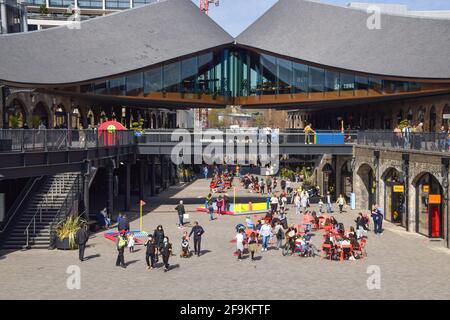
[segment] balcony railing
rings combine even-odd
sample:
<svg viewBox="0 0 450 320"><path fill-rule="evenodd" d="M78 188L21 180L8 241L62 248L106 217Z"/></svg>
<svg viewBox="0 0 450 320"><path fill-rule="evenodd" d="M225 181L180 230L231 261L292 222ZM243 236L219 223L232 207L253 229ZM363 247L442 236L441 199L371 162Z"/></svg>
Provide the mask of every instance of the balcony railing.
<svg viewBox="0 0 450 320"><path fill-rule="evenodd" d="M0 152L19 152L42 151L64 151L81 149L104 148L120 146L126 146L135 144L134 135L134 131L116 131L112 133L105 131L89 130L47 129L43 130L35 129L2 129L0 132Z"/></svg>
<svg viewBox="0 0 450 320"><path fill-rule="evenodd" d="M435 133L417 133L409 132L395 133L391 131L360 131L358 134L357 144L361 145L384 148L391 148L407 150L427 151L434 152L449 152L450 144L449 134L437 132Z"/></svg>

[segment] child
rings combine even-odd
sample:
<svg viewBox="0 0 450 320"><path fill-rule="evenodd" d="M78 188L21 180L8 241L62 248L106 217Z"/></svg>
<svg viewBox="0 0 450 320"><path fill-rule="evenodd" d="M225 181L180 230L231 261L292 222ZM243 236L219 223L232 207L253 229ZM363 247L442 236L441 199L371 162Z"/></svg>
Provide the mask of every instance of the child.
<svg viewBox="0 0 450 320"><path fill-rule="evenodd" d="M189 240L184 235L182 238L181 247L182 251L180 257L183 258L187 258L191 257L191 253L189 247Z"/></svg>
<svg viewBox="0 0 450 320"><path fill-rule="evenodd" d="M130 254L131 253L134 252L134 247L135 243L134 234L131 232L130 232L127 237L128 239L128 245L127 245L129 249Z"/></svg>
<svg viewBox="0 0 450 320"><path fill-rule="evenodd" d="M321 198L319 200L319 204L318 202L319 206L319 211L322 215L323 211L323 206L324 204Z"/></svg>

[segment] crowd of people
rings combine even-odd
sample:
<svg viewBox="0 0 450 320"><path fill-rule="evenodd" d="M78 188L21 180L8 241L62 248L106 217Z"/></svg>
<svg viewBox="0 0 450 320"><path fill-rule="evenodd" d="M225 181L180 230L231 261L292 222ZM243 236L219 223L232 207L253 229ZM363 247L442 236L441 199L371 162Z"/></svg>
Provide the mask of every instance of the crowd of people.
<svg viewBox="0 0 450 320"><path fill-rule="evenodd" d="M148 271L156 268L160 256L162 259L165 273L170 270L170 266L169 261L170 257L174 255L174 250L169 238L166 234L162 225L158 225L154 232L149 234L147 239L143 243L146 249L145 254L145 259ZM134 233L130 230L130 226L126 215L120 214L118 219L118 223L117 227L118 231L116 242L116 248L118 253L116 261L116 265L126 269L127 266L125 262L125 249L128 248L130 254L134 254L134 247L137 241ZM201 254L201 240L205 230L196 221L190 232L184 232L180 242L180 258L189 258L193 255L191 251L189 242L191 237L193 237L194 247L194 255L199 257Z"/></svg>

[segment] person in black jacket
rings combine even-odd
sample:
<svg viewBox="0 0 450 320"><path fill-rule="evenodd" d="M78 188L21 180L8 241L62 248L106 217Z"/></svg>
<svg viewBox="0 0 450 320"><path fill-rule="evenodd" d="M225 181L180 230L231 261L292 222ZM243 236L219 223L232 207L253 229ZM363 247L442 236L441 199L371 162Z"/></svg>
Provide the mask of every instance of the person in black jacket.
<svg viewBox="0 0 450 320"><path fill-rule="evenodd" d="M201 251L201 238L205 231L204 230L199 224L197 221L194 224L194 226L191 231L189 235L190 238L193 234L194 236L194 254L196 254L199 258Z"/></svg>
<svg viewBox="0 0 450 320"><path fill-rule="evenodd" d="M76 242L78 246L79 250L79 259L81 262L86 260L84 258L85 247L86 249L86 244L88 241L89 236L85 225L84 225L77 231L76 236Z"/></svg>
<svg viewBox="0 0 450 320"><path fill-rule="evenodd" d="M121 216L123 217L119 219L118 224L118 231L126 233L130 231L130 225L126 215L125 214Z"/></svg>
<svg viewBox="0 0 450 320"><path fill-rule="evenodd" d="M159 259L158 258L160 251L161 246L162 248L163 241L165 236L164 231L162 225L159 225L154 231L153 237L154 239L156 250L156 255L155 260L157 263Z"/></svg>
<svg viewBox="0 0 450 320"><path fill-rule="evenodd" d="M149 235L148 238L147 242L145 243L146 249L146 255L145 257L147 265L147 269L151 270L152 269L154 268L155 260L155 256L157 251L155 241L152 235Z"/></svg>
<svg viewBox="0 0 450 320"><path fill-rule="evenodd" d="M172 246L169 241L169 237L165 236L163 242L163 244L160 250L162 255L165 268L164 267L164 272L166 272L168 271L170 266L169 263L169 258L172 252Z"/></svg>

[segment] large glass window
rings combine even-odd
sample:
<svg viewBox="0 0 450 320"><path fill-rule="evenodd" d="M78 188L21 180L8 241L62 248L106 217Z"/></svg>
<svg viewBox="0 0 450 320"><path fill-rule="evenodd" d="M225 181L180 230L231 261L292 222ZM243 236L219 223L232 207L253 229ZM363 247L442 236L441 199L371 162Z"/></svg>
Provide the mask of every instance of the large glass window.
<svg viewBox="0 0 450 320"><path fill-rule="evenodd" d="M49 6L52 7L69 7L70 5L74 6L74 0L50 0L49 2Z"/></svg>
<svg viewBox="0 0 450 320"><path fill-rule="evenodd" d="M379 94L383 93L383 83L381 79L377 78L370 78L369 81L369 92L372 94L377 93Z"/></svg>
<svg viewBox="0 0 450 320"><path fill-rule="evenodd" d="M293 78L294 80L293 85L294 93L302 93L306 94L308 91L308 80L309 82L308 66L303 64L295 63L293 63Z"/></svg>
<svg viewBox="0 0 450 320"><path fill-rule="evenodd" d="M108 9L123 9L130 8L130 1L128 0L106 0L105 3L105 7Z"/></svg>
<svg viewBox="0 0 450 320"><path fill-rule="evenodd" d="M409 84L408 91L420 91L421 89L421 84L416 82L410 82Z"/></svg>
<svg viewBox="0 0 450 320"><path fill-rule="evenodd" d="M291 93L292 85L293 73L293 69L292 62L287 60L282 59L278 59L278 86L279 94L287 94Z"/></svg>
<svg viewBox="0 0 450 320"><path fill-rule="evenodd" d="M94 84L94 92L97 94L106 94L107 92L107 88L106 81L102 81Z"/></svg>
<svg viewBox="0 0 450 320"><path fill-rule="evenodd" d="M127 95L133 96L134 95L138 95L143 92L143 74L144 73L140 72L126 77L126 87Z"/></svg>
<svg viewBox="0 0 450 320"><path fill-rule="evenodd" d="M340 85L339 82L339 73L337 72L326 70L325 75L325 91L328 92L339 92Z"/></svg>
<svg viewBox="0 0 450 320"><path fill-rule="evenodd" d="M352 96L354 95L355 81L355 76L351 74L341 73L340 74L340 95L343 96Z"/></svg>
<svg viewBox="0 0 450 320"><path fill-rule="evenodd" d="M78 6L81 8L103 8L103 4L101 0L79 0L78 2Z"/></svg>
<svg viewBox="0 0 450 320"><path fill-rule="evenodd" d="M163 90L167 92L180 92L180 62L175 62L170 64L166 65L163 66Z"/></svg>
<svg viewBox="0 0 450 320"><path fill-rule="evenodd" d="M122 95L125 93L126 81L125 77L120 77L122 78L112 79L114 80L109 80L109 94L116 95Z"/></svg>
<svg viewBox="0 0 450 320"><path fill-rule="evenodd" d="M153 92L160 92L162 89L162 69L161 67L157 67L144 72L144 93L147 94Z"/></svg>
<svg viewBox="0 0 450 320"><path fill-rule="evenodd" d="M212 52L204 54L198 56L198 75L197 79L199 92L205 94L211 94L215 92L216 88L218 88L220 83L220 79L215 74L213 66L213 62L214 56Z"/></svg>
<svg viewBox="0 0 450 320"><path fill-rule="evenodd" d="M369 84L369 80L368 77L358 76L356 76L355 79L355 95L360 96L366 96L368 93Z"/></svg>
<svg viewBox="0 0 450 320"><path fill-rule="evenodd" d="M262 91L264 95L275 95L277 91L277 73L276 58L272 56L262 54L260 58L262 70Z"/></svg>
<svg viewBox="0 0 450 320"><path fill-rule="evenodd" d="M320 68L313 67L309 67L309 93L319 93L324 91L324 81L325 79L324 74L324 70Z"/></svg>
<svg viewBox="0 0 450 320"><path fill-rule="evenodd" d="M133 7L138 7L151 3L158 1L156 0L133 0Z"/></svg>
<svg viewBox="0 0 450 320"><path fill-rule="evenodd" d="M181 64L181 76L182 92L191 93L195 93L196 91L196 84L198 68L197 61L197 57L193 57L182 61Z"/></svg>

